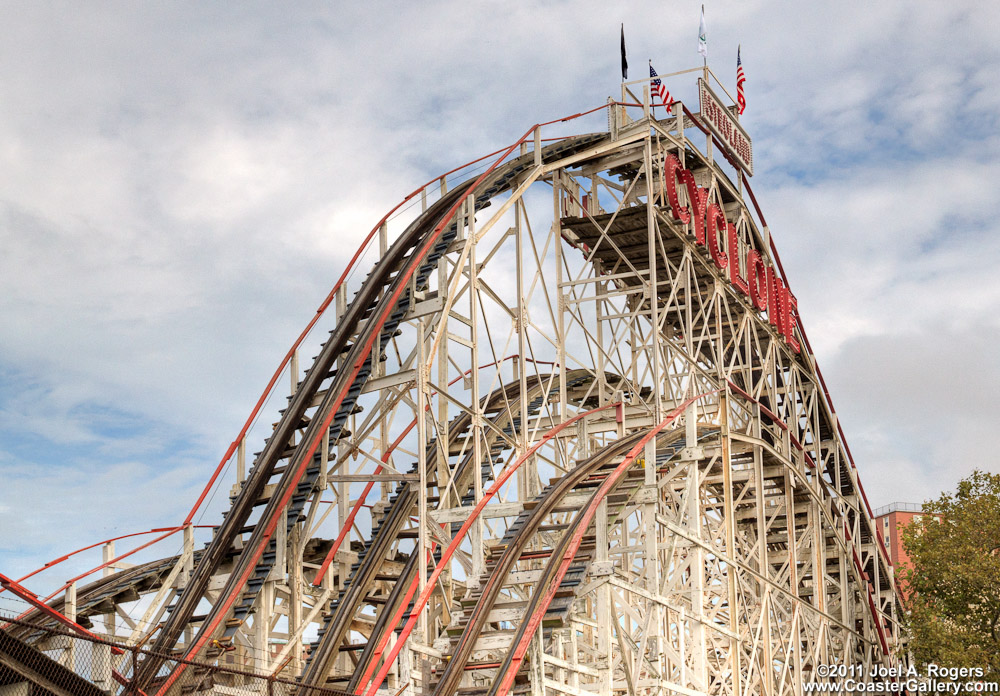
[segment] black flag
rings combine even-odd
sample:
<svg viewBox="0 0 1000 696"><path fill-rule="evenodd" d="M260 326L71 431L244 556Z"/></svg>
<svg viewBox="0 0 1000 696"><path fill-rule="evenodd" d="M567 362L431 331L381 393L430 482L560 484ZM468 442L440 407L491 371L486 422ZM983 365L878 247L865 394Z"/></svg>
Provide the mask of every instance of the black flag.
<svg viewBox="0 0 1000 696"><path fill-rule="evenodd" d="M622 77L623 81L627 80L627 73L628 65L626 57L626 51L625 44L623 23L622 22L621 33L621 59Z"/></svg>

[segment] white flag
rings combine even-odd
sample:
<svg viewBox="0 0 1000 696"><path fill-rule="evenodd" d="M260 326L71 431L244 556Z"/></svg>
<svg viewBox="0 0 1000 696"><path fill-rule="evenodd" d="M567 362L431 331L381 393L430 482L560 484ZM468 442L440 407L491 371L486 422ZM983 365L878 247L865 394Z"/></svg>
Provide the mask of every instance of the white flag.
<svg viewBox="0 0 1000 696"><path fill-rule="evenodd" d="M704 6L702 4L701 13L698 42L698 53L702 56L707 59L708 51Z"/></svg>

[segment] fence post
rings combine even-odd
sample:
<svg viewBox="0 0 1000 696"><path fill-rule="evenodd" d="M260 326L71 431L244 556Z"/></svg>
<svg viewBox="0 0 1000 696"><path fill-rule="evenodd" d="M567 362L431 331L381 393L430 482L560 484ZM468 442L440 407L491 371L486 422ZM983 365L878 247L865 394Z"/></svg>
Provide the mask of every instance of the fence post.
<svg viewBox="0 0 1000 696"><path fill-rule="evenodd" d="M138 645L130 645L130 651L132 664L131 667L131 675L126 693L130 695L135 693L136 689L134 685L134 681L136 676L139 650Z"/></svg>
<svg viewBox="0 0 1000 696"><path fill-rule="evenodd" d="M64 597L64 606L65 616L71 621L76 622L77 614L77 585L75 580L68 585ZM67 645L64 657L64 664L71 670L76 670L76 641L72 638L67 638Z"/></svg>

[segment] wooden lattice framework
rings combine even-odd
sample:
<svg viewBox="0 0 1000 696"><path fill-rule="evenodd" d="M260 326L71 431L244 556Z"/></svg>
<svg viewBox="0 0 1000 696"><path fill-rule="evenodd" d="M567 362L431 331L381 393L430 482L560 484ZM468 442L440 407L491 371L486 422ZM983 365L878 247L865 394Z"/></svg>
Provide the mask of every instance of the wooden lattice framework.
<svg viewBox="0 0 1000 696"><path fill-rule="evenodd" d="M299 351L289 353L290 404L275 426L273 461L229 542L197 552L189 517L181 556L109 574L100 589L72 587L56 604L73 620L102 615L105 632L160 648L362 693L380 684L386 694L527 691L533 694L799 694L821 664L892 664L900 638L893 577L800 321L782 334L775 317L737 289L674 208L691 206L684 186L670 206L674 157L735 227L737 249L720 242L746 278L755 255L782 275L760 212L745 202L746 184L679 101L665 118L654 119L646 97L608 104L609 132L542 145L542 127L535 127L491 170L457 186L444 177L418 190L408 216L382 220L365 252L394 266L369 297L355 279L365 305L352 317L347 281L338 284L330 303L346 347L323 364L325 345L309 372L299 375ZM151 661L135 680L148 694L214 688L206 673ZM234 517L252 482L243 432L232 454ZM545 583L575 528L583 535L544 606ZM469 530L440 574L427 577L466 521ZM561 491L555 484L592 460L596 474ZM619 463L624 473L603 497L592 494ZM631 456L621 447L663 426ZM421 595L429 600L413 610L413 631L396 638ZM391 249L412 230L416 240L394 258ZM384 548L374 544L400 506ZM502 487L492 484L516 463L519 468ZM519 633L526 634L524 659L515 656ZM593 520L579 521L589 502L595 504ZM361 587L350 607L344 588ZM475 511L494 486L497 494Z"/></svg>

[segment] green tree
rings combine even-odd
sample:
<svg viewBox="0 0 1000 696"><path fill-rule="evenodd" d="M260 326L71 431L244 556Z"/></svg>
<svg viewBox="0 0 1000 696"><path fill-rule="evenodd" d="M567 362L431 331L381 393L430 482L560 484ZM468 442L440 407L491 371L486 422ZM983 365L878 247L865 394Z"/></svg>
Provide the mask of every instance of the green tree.
<svg viewBox="0 0 1000 696"><path fill-rule="evenodd" d="M977 471L959 482L956 493L945 493L937 500L923 503L923 516L902 530L902 541L914 567L903 575L910 591L908 600L910 648L919 668L931 663L954 667L980 667L989 671L985 681L1000 680L1000 475Z"/></svg>

